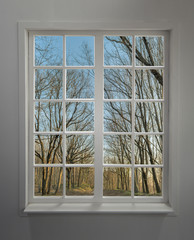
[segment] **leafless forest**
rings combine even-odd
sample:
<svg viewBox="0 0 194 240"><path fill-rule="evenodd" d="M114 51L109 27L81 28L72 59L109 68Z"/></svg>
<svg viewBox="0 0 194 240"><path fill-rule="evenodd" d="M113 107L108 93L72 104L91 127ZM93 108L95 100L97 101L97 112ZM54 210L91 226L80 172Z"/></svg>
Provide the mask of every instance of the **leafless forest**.
<svg viewBox="0 0 194 240"><path fill-rule="evenodd" d="M68 99L94 98L94 87L95 71L91 69L66 69L66 86L63 86L63 69L35 69L35 97L36 101L35 106L35 131L40 133L35 136L35 164L45 164L46 167L35 167L34 177L35 181L35 196L50 195L63 196L63 184L65 183L66 195L94 195L94 167L72 167L73 164L94 164L94 144L95 140L93 135L76 135L70 131L94 131L94 102L74 102L69 100L63 105L63 94ZM137 99L163 99L163 70L153 69L148 70L144 69L135 70L135 86L133 91L132 80L132 71L128 68L109 68L104 69L104 99L117 99L121 101L104 101L104 132L132 132L132 109L131 102L120 100L131 99L133 95ZM130 134L105 135L102 161L107 164L132 164L132 143L134 147L134 162L139 165L134 169L134 191L136 196L160 196L162 192L162 168L156 166L163 164L163 136L159 134L150 134L135 135L134 145ZM163 132L163 102L142 102L136 102L134 117L134 132L157 132ZM103 196L131 196L132 168L112 166L103 168ZM106 66L112 65L119 66L132 65L132 36L107 36L104 40L104 62ZM136 37L135 62L137 66L163 66L164 62L163 55L164 44L163 37L140 37ZM56 46L55 42L58 37L37 37L35 45L35 66L61 66L63 57L59 53L60 43ZM92 51L87 44L83 43L74 59L80 65L93 65ZM72 166L66 168L65 180L62 166L47 167L46 164L63 164L63 159ZM65 127L68 132L63 140L62 135L56 133L63 131ZM56 101L40 101L40 99L54 100ZM43 132L54 132L51 134L41 134Z"/></svg>

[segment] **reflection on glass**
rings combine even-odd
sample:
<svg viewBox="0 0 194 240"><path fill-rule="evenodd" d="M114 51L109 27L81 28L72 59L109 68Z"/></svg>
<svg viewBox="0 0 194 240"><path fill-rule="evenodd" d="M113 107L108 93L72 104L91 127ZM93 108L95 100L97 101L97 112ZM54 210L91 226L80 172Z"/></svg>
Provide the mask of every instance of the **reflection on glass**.
<svg viewBox="0 0 194 240"><path fill-rule="evenodd" d="M93 195L94 193L94 168L90 167L88 168L76 167L66 168L66 195L69 196L74 196Z"/></svg>
<svg viewBox="0 0 194 240"><path fill-rule="evenodd" d="M131 70L127 69L105 69L104 72L104 98L107 99L130 99L132 96L132 74Z"/></svg>
<svg viewBox="0 0 194 240"><path fill-rule="evenodd" d="M162 99L163 97L163 70L157 70L154 69L150 70L136 70L135 74L136 88L136 98L141 99Z"/></svg>
<svg viewBox="0 0 194 240"><path fill-rule="evenodd" d="M130 196L131 194L131 170L130 168L126 168L108 167L104 167L103 176L103 196Z"/></svg>
<svg viewBox="0 0 194 240"><path fill-rule="evenodd" d="M61 164L63 160L63 152L62 135L36 135L35 138L35 163L38 164Z"/></svg>
<svg viewBox="0 0 194 240"><path fill-rule="evenodd" d="M62 131L63 120L62 109L62 103L60 102L55 103L51 102L37 102L35 106L35 131L45 132L46 131Z"/></svg>
<svg viewBox="0 0 194 240"><path fill-rule="evenodd" d="M94 70L82 69L75 69L71 70L67 70L66 85L66 97L69 98L94 98Z"/></svg>
<svg viewBox="0 0 194 240"><path fill-rule="evenodd" d="M150 103L144 102L138 102L140 103L136 103L135 118L135 131L138 132L162 132L163 130L163 112L162 103L160 102L154 102Z"/></svg>
<svg viewBox="0 0 194 240"><path fill-rule="evenodd" d="M66 163L69 164L90 164L94 162L94 136L92 135L67 135L66 138Z"/></svg>
<svg viewBox="0 0 194 240"><path fill-rule="evenodd" d="M135 196L161 196L162 194L162 168L135 168L134 175L134 180L135 180L134 184L135 192Z"/></svg>
<svg viewBox="0 0 194 240"><path fill-rule="evenodd" d="M63 36L35 36L35 65L38 66L62 66L63 62Z"/></svg>
<svg viewBox="0 0 194 240"><path fill-rule="evenodd" d="M132 36L105 36L104 39L104 65L114 66L131 65L132 65Z"/></svg>
<svg viewBox="0 0 194 240"><path fill-rule="evenodd" d="M163 140L162 142L163 136L161 135L139 135L141 136L136 136L135 141L135 164L151 164L155 165L162 164L162 160L163 144Z"/></svg>
<svg viewBox="0 0 194 240"><path fill-rule="evenodd" d="M108 136L104 136L104 163L107 164L131 164L131 136L127 135L106 135Z"/></svg>
<svg viewBox="0 0 194 240"><path fill-rule="evenodd" d="M131 103L127 102L105 102L104 105L104 131L107 132L130 132L131 130Z"/></svg>
<svg viewBox="0 0 194 240"><path fill-rule="evenodd" d="M67 131L93 131L94 129L94 103L92 102L68 102L70 103L66 103L66 127Z"/></svg>
<svg viewBox="0 0 194 240"><path fill-rule="evenodd" d="M35 170L35 174L34 179L35 183L34 187L35 187L34 191L34 195L37 196L62 196L63 194L63 168L59 167L36 167Z"/></svg>
<svg viewBox="0 0 194 240"><path fill-rule="evenodd" d="M94 64L94 39L96 39L92 36L67 36L66 39L66 65L69 66L93 66Z"/></svg>
<svg viewBox="0 0 194 240"><path fill-rule="evenodd" d="M62 70L54 69L38 69L36 70L35 71L35 98L38 99L61 99L63 98L62 81Z"/></svg>
<svg viewBox="0 0 194 240"><path fill-rule="evenodd" d="M136 65L139 66L163 66L164 64L164 37L160 36L136 36Z"/></svg>

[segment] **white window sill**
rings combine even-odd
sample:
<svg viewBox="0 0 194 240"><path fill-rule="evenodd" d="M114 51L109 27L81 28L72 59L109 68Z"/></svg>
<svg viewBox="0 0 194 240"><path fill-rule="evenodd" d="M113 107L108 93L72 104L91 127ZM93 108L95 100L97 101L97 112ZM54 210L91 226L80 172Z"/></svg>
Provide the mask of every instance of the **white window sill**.
<svg viewBox="0 0 194 240"><path fill-rule="evenodd" d="M27 205L28 206L24 209L24 213L28 214L35 213L122 213L143 214L161 214L174 215L174 210L168 204L162 203L57 203L48 203L44 204L38 203L34 203Z"/></svg>

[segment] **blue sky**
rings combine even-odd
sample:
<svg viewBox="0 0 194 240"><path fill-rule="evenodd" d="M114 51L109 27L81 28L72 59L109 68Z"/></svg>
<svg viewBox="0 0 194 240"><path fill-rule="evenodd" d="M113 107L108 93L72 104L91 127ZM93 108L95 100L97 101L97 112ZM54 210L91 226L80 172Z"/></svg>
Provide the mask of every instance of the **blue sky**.
<svg viewBox="0 0 194 240"><path fill-rule="evenodd" d="M66 54L66 59L67 63L66 64L70 66L89 65L93 65L94 63L94 39L96 39L92 36L66 36L66 48L64 51ZM36 36L35 39L35 59L36 65L45 66L50 66L48 65L55 66L62 65L63 53L63 36ZM93 63L88 64L88 63L83 56L83 44L87 44L88 48L90 50L91 62ZM49 51L43 51L47 49L49 49ZM82 61L82 64L78 63Z"/></svg>
<svg viewBox="0 0 194 240"><path fill-rule="evenodd" d="M66 36L66 60L68 64L67 65L77 66L82 64L77 63L76 58L79 62L79 60L83 62L83 65L88 65L88 64L84 58L81 59L81 55L83 55L83 44L87 44L89 49L91 50L91 54L93 65L94 63L94 42L95 38L92 36Z"/></svg>

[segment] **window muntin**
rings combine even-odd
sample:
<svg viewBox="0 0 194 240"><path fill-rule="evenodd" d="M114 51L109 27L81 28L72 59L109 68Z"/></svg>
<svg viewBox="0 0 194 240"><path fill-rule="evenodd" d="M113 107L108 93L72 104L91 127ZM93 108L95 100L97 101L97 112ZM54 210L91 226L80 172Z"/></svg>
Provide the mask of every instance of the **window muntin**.
<svg viewBox="0 0 194 240"><path fill-rule="evenodd" d="M143 37L149 42L150 38L155 45L154 37L159 38L156 36L139 36L135 34L121 35L122 41L125 39L129 40L130 46L128 61L123 57L124 53L115 55L116 61L103 65L103 57L102 53L96 53L95 49L101 49L103 42L103 38L107 39L104 43L110 39L118 40L119 36L111 35L111 36L101 33L96 33L85 38L87 39L94 38L95 42L93 52L94 60L91 64L81 63L68 65L66 55L66 39L72 37L68 35L56 36L63 39L62 60L59 60L60 50L56 50L56 62L53 62L54 56L53 52L49 53L50 66L44 59L44 65L37 65L31 66L34 71L34 77L37 71L43 71L42 75L50 75L53 80L49 82L56 83L56 75L58 82L57 87L53 84L55 91L51 91L48 87L46 92L39 97L34 98L34 102L36 106L37 112L43 112L41 122L38 132L34 131L34 136L51 136L62 139L60 148L62 160L54 159L53 163L47 162L47 167L43 167L40 163L34 164L34 171L39 168L46 172L55 172L55 182L51 184L51 189L57 189L56 184L60 183L60 190L58 189L55 195L51 194L44 194L44 200L51 199L55 201L69 201L69 196L80 200L77 196L82 197L81 201L114 201L115 198L119 201L134 201L138 200L147 201L162 201L164 192L163 189L164 176L163 151L165 150L163 142L163 120L165 112L163 94L165 87L156 84L160 83L167 71L164 66L157 66L164 60L158 60L156 55L156 64L143 66L134 61L140 53L133 50L136 49L135 43L143 41ZM90 143L91 150L89 159L70 161L68 159L68 138L75 142L78 139L93 139ZM74 185L72 192L68 188L69 181L68 172L73 172L73 178L76 179L80 169L88 173L91 179L81 194L77 191ZM127 149L128 153L124 154L123 161L118 161L120 152L114 159L105 160L108 136L110 143L111 137L113 142L117 139L120 139L117 148L121 151L122 142L128 142ZM73 95L70 90L73 86L68 82L72 81L70 75L76 75L77 85L79 89L79 78L86 81L83 85L83 90L78 92L75 87ZM153 156L150 161L147 161L145 156L148 151L144 144L150 142L153 149ZM108 184L105 179L108 173L113 180L117 179L117 187L114 182L112 185L112 191L107 191ZM137 150L137 142L141 142L140 152L144 153L144 161L136 161L137 156L140 156ZM32 201L42 201L40 194L35 194L34 199L31 194ZM142 87L141 95L138 91L137 79L141 79L140 83ZM30 181L33 185L37 185L36 180L36 172ZM156 187L150 187L150 193L146 190L146 186L145 182ZM98 93L97 89L99 85L104 90L103 95ZM98 124L99 118L98 114L99 104L101 109L100 115L102 123ZM96 126L101 126L101 134L97 133ZM84 122L79 119L79 113L83 113ZM125 183L118 179L122 174L125 179ZM137 114L143 110L146 118ZM53 109L48 117L46 109ZM74 38L80 38L85 36L75 34ZM121 120L121 124L113 125L115 121ZM119 110L124 113L118 120ZM34 96L38 95L38 91L35 84L35 91ZM96 82L100 74L101 77L100 84ZM158 144L163 149L158 154ZM119 62L119 57L125 59L123 63ZM117 84L111 85L114 81L114 79L118 79ZM109 50L113 51L115 47L115 43ZM147 61L148 56L141 52ZM113 112L110 118L109 114L111 108ZM104 48L104 60L106 57L106 52ZM87 195L87 189L90 185L90 190ZM153 142L157 142L157 146L153 146ZM61 43L57 43L58 48ZM62 61L62 66L58 63ZM161 139L159 144L157 139ZM156 117L159 113L160 118ZM158 155L161 155L158 161ZM149 180L153 178L153 175L155 180ZM160 36L164 41L164 37ZM163 48L161 52L165 52ZM147 174L147 177L142 178Z"/></svg>

